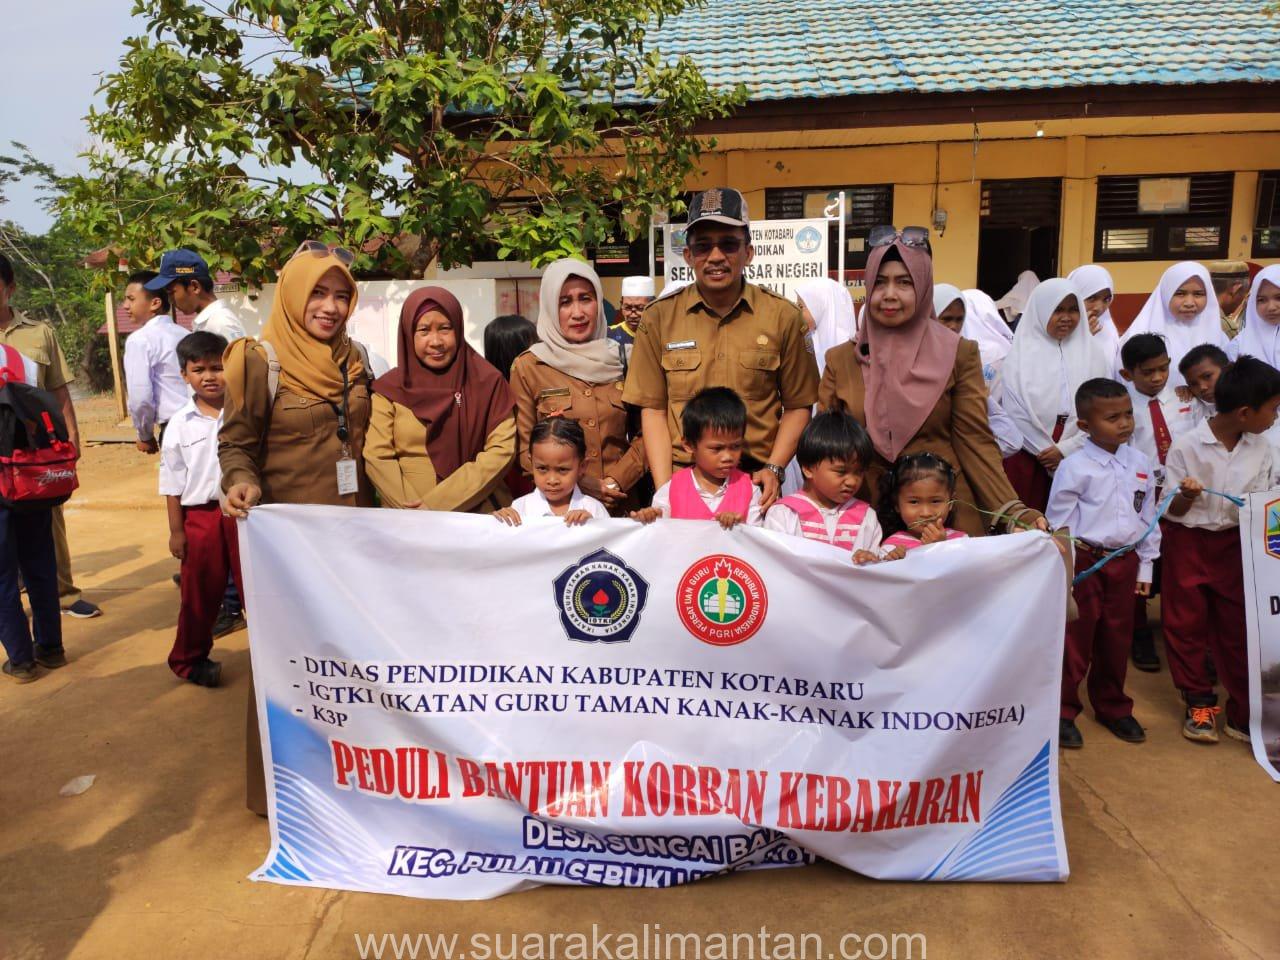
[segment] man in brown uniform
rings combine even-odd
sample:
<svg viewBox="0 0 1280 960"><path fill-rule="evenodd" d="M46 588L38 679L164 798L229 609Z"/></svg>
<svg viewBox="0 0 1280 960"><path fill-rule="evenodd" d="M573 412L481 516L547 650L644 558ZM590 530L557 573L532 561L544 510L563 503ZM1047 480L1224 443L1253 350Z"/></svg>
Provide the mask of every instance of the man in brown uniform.
<svg viewBox="0 0 1280 960"><path fill-rule="evenodd" d="M690 204L684 260L694 273L695 283L648 305L635 338L623 399L640 408L645 452L656 488L670 480L674 465L687 466L691 456L678 445L681 412L688 400L705 387L722 386L736 390L748 408L748 423L742 467L762 489L761 509L767 509L778 497L782 478L817 398L818 372L800 309L766 288L746 282L743 273L753 257L746 204L740 192L722 187L698 194Z"/></svg>
<svg viewBox="0 0 1280 960"><path fill-rule="evenodd" d="M68 385L73 378L52 327L48 323L27 317L13 308L9 302L16 289L16 280L11 262L0 254L0 344L10 345L35 363L38 369L37 386L49 392L57 402L66 425L70 441L80 450L78 425ZM71 562L62 507L52 509L52 526L58 573L59 600L63 613L80 618L91 618L101 615L101 608L83 599L71 576Z"/></svg>
<svg viewBox="0 0 1280 960"><path fill-rule="evenodd" d="M1250 273L1246 263L1239 261L1215 261L1208 265L1220 309L1223 330L1229 338L1234 339L1241 331L1243 325L1245 305L1250 288Z"/></svg>

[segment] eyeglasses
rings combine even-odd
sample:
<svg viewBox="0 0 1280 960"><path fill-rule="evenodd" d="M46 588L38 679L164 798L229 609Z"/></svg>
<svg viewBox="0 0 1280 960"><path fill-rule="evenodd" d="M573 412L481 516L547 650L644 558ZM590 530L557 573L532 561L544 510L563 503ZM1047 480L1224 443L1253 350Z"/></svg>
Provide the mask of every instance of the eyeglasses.
<svg viewBox="0 0 1280 960"><path fill-rule="evenodd" d="M927 228L919 226L908 226L899 231L896 227L890 224L876 226L871 229L868 238L868 247L872 248L890 245L899 240L903 245L914 248L929 249L929 232Z"/></svg>
<svg viewBox="0 0 1280 960"><path fill-rule="evenodd" d="M319 257L323 257L332 255L346 266L350 267L355 258L355 254L348 249L336 244L329 244L316 240L307 240L302 242L292 255L290 259L296 258L304 253Z"/></svg>
<svg viewBox="0 0 1280 960"><path fill-rule="evenodd" d="M688 244L688 248L694 257L700 259L709 256L714 249L718 248L727 256L731 256L740 252L747 243L742 237L725 237L717 240L709 239L699 239Z"/></svg>

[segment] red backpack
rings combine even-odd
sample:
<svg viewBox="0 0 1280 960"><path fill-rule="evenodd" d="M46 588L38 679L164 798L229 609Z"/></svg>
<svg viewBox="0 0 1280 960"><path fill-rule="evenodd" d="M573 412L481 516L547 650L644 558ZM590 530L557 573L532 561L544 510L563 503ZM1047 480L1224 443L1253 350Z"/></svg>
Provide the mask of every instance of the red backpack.
<svg viewBox="0 0 1280 960"><path fill-rule="evenodd" d="M64 503L78 485L76 470L76 446L69 441L65 423L54 397L47 391L26 384L22 355L11 346L1 345L3 364L0 368L0 506L17 511L43 509Z"/></svg>

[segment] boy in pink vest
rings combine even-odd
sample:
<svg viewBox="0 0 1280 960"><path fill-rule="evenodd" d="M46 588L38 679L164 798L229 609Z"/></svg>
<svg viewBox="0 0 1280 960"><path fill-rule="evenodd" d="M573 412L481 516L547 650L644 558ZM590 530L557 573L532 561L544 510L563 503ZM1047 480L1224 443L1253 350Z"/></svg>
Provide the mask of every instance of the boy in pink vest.
<svg viewBox="0 0 1280 960"><path fill-rule="evenodd" d="M833 411L816 415L805 428L798 445L796 459L804 478L801 492L782 498L770 509L764 521L765 529L826 543L850 553L855 564L873 563L879 560L882 532L876 513L867 502L855 497L863 484L866 467L873 455L871 441L865 429L855 420L843 412Z"/></svg>
<svg viewBox="0 0 1280 960"><path fill-rule="evenodd" d="M741 523L759 527L761 491L739 467L745 443L747 412L744 402L733 390L725 387L713 387L702 390L689 401L681 415L682 443L692 456L693 465L676 472L654 495L652 506L632 513L632 517L644 523L663 517L693 520L714 520L727 530Z"/></svg>

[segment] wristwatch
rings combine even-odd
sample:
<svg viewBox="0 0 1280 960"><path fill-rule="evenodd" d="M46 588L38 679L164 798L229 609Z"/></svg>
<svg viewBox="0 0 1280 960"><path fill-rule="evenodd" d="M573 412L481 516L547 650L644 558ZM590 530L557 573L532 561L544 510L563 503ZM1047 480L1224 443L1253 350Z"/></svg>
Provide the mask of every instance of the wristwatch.
<svg viewBox="0 0 1280 960"><path fill-rule="evenodd" d="M775 476L780 484L785 481L785 468L772 463L766 463L765 468L772 472Z"/></svg>

